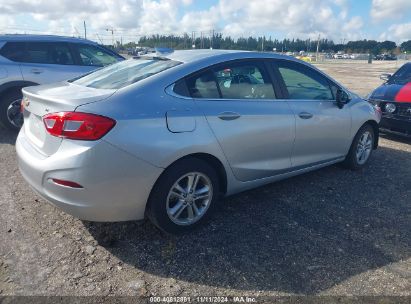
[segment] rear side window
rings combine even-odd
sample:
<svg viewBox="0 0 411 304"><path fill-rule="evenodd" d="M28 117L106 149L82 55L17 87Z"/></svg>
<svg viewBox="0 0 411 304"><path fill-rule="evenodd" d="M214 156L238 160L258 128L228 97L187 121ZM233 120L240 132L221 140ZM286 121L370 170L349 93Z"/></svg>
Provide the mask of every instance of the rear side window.
<svg viewBox="0 0 411 304"><path fill-rule="evenodd" d="M79 55L82 65L89 66L106 66L117 62L119 59L102 48L91 45L81 44L72 44L77 51Z"/></svg>
<svg viewBox="0 0 411 304"><path fill-rule="evenodd" d="M285 62L279 62L278 64L279 70L289 95L289 99L300 100L333 100L333 95L328 80L319 73L314 70L297 63Z"/></svg>
<svg viewBox="0 0 411 304"><path fill-rule="evenodd" d="M187 78L187 85L190 96L194 98L215 99L219 98L226 99L248 99L252 100L259 99L276 99L274 90L269 76L263 65L258 62L252 61L241 61L239 62L228 62L206 71Z"/></svg>
<svg viewBox="0 0 411 304"><path fill-rule="evenodd" d="M50 64L69 65L73 65L74 63L73 57L66 43L38 42L9 42L0 50L0 54L9 59L13 61L20 62L29 63Z"/></svg>
<svg viewBox="0 0 411 304"><path fill-rule="evenodd" d="M119 89L137 82L166 70L182 63L171 60L156 59L147 57L148 58L133 59L125 60L98 70L82 77L71 81L73 83L84 86L101 89Z"/></svg>
<svg viewBox="0 0 411 304"><path fill-rule="evenodd" d="M68 65L73 65L74 61L71 53L67 45L63 43L34 42L27 43L26 53L24 62L33 63L51 64Z"/></svg>
<svg viewBox="0 0 411 304"><path fill-rule="evenodd" d="M23 62L24 58L25 50L25 43L23 42L7 42L0 50L0 55L10 60L17 62Z"/></svg>
<svg viewBox="0 0 411 304"><path fill-rule="evenodd" d="M182 79L178 81L174 84L173 90L174 92L175 93L181 96L190 97L190 94L187 87L185 79Z"/></svg>
<svg viewBox="0 0 411 304"><path fill-rule="evenodd" d="M206 70L208 71L203 72L187 79L187 86L191 97L196 98L217 99L221 97L219 93L215 76L211 70Z"/></svg>
<svg viewBox="0 0 411 304"><path fill-rule="evenodd" d="M228 63L215 70L215 75L221 92L222 98L227 99L275 99L274 90L268 74L266 72L263 66L256 62L242 62L240 63Z"/></svg>

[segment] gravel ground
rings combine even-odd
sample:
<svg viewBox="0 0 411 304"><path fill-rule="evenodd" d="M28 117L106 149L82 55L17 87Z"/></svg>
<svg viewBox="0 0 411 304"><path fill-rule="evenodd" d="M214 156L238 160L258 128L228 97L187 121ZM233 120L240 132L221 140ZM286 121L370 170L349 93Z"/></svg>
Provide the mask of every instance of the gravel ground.
<svg viewBox="0 0 411 304"><path fill-rule="evenodd" d="M167 296L224 295L228 296L285 295L411 295L411 140L384 135L368 166L364 170L354 172L333 166L224 199L220 204L219 209L207 225L187 235L176 237L165 236L148 222L135 222L104 224L84 222L65 214L36 195L23 180L17 169L14 145L16 135L0 129L0 295L150 295ZM373 65L355 65L330 63L318 66L349 86L353 68L362 75L362 85L354 88L359 94L365 94L379 83L374 74L384 71L392 71L393 66ZM366 73L372 68L372 77Z"/></svg>

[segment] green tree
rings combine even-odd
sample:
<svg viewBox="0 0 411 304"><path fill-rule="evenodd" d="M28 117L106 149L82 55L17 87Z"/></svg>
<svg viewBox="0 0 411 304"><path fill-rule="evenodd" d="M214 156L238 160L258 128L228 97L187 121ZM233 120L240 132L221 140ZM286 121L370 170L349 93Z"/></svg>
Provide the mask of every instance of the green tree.
<svg viewBox="0 0 411 304"><path fill-rule="evenodd" d="M410 40L403 42L401 45L401 50L404 51L411 52L411 40Z"/></svg>

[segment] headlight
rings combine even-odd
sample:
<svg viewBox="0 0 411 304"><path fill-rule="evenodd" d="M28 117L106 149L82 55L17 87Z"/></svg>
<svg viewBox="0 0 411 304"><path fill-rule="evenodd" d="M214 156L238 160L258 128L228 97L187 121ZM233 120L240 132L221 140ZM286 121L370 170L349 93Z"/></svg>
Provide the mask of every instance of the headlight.
<svg viewBox="0 0 411 304"><path fill-rule="evenodd" d="M395 104L389 103L388 102L385 106L385 111L388 113L394 113L396 109L396 108Z"/></svg>

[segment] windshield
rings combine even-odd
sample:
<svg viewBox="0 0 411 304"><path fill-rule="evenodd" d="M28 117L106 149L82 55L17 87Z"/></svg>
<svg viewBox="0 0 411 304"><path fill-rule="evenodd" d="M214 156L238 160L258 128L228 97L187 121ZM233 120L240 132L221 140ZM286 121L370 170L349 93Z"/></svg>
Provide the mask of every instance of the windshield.
<svg viewBox="0 0 411 304"><path fill-rule="evenodd" d="M71 81L72 83L84 86L101 89L119 89L161 72L182 63L180 62L164 59L152 58L148 57L144 58L132 59L120 62L109 66Z"/></svg>
<svg viewBox="0 0 411 304"><path fill-rule="evenodd" d="M405 84L409 82L411 82L411 64L405 64L389 79L388 83L393 84Z"/></svg>

